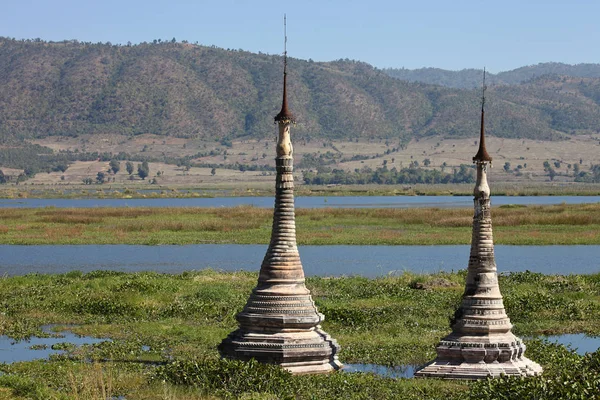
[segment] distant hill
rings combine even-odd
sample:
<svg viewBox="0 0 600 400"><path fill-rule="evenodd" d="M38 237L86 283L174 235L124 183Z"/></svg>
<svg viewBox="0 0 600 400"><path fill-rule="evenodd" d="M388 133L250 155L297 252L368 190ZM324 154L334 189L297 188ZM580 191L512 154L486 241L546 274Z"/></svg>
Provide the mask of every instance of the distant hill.
<svg viewBox="0 0 600 400"><path fill-rule="evenodd" d="M600 64L581 64L573 65L551 62L518 68L510 71L501 72L497 74L488 73L486 78L491 85L513 85L522 83L535 78L547 75L557 75L575 77L600 78ZM465 69L458 71L451 71L437 68L403 69L388 68L383 70L388 75L401 80L445 86L450 88L469 89L481 87L483 69Z"/></svg>
<svg viewBox="0 0 600 400"><path fill-rule="evenodd" d="M241 137L269 137L274 135L273 118L281 105L282 60L281 56L260 54L173 42L149 43L127 46L74 42L19 41L0 37L0 141L4 144L35 137L97 133L150 134L220 140ZM362 138L394 138L404 141L430 135L477 137L479 122L479 89L465 90L391 78L389 70L383 71L361 62L339 61L324 63L291 59L289 67L289 103L299 122L293 133L299 137L339 139ZM495 136L543 139L555 139L574 134L596 132L600 126L600 73L595 72L600 66L565 66L561 64L540 64L489 77L491 83L498 82L488 90L488 133ZM466 70L463 87L478 86L482 75L476 70ZM588 75L584 78L545 74L562 69ZM451 74L433 83L450 86ZM509 84L511 79L525 83Z"/></svg>

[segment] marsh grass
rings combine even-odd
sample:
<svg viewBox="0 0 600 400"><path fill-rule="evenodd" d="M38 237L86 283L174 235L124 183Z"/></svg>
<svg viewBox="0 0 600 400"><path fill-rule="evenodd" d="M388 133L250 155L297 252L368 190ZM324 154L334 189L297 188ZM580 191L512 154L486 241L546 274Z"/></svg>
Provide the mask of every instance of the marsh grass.
<svg viewBox="0 0 600 400"><path fill-rule="evenodd" d="M255 399L319 399L336 398L361 399L474 399L488 390L486 384L384 378L370 374L343 374L293 377L274 366L219 360L215 346L237 326L235 316L243 307L257 279L257 274L247 272L225 273L206 270L175 275L152 273L130 273L99 271L86 274L76 271L59 275L36 274L0 278L0 333L19 338L40 334L39 327L46 324L67 324L77 334L109 338L113 341L78 347L66 345L67 355L52 356L51 360L0 365L0 388L9 388L11 396L35 399L103 399L122 395L129 399L204 399L208 398ZM450 331L449 321L460 301L466 275L465 271L424 275L408 273L371 279L361 277L307 278L307 284L319 309L327 317L322 326L342 345L341 360L346 363L372 363L392 366L423 363L433 357L435 343ZM562 276L523 272L500 276L499 282L515 332L522 336L585 332L592 335L600 335L600 274ZM540 362L563 383L561 372L582 364L581 357L555 345L533 342L527 356Z"/></svg>
<svg viewBox="0 0 600 400"><path fill-rule="evenodd" d="M185 244L208 243L265 244L269 242L273 210L247 206L228 208L155 208L33 209L0 209L0 244ZM350 244L355 245L408 245L469 244L471 239L472 210L467 208L442 209L438 208L388 209L325 209L296 209L298 244L321 245ZM564 205L551 206L493 207L492 214L496 243L517 245L586 244L600 244L600 204Z"/></svg>

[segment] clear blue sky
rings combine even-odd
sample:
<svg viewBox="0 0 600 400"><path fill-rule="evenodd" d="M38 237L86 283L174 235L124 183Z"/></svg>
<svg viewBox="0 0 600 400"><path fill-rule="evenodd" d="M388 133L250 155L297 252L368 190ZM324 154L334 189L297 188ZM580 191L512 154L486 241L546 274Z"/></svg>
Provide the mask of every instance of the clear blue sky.
<svg viewBox="0 0 600 400"><path fill-rule="evenodd" d="M282 15L288 13L288 50L291 57L321 61L348 58L364 61L379 67L415 68L434 67L454 70L487 66L490 71L497 72L542 62L553 61L569 63L600 62L600 1L594 0L504 0L500 1L446 0L379 1L375 0L294 1L192 0L131 0L0 0L0 36L20 38L40 38L53 41L76 39L82 41L122 43L170 39L185 40L202 44L274 54L282 52Z"/></svg>

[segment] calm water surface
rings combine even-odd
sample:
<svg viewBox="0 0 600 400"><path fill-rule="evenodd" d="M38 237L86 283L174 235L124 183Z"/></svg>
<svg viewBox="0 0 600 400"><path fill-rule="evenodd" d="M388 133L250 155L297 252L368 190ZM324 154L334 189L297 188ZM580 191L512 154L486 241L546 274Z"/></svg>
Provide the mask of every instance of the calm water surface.
<svg viewBox="0 0 600 400"><path fill-rule="evenodd" d="M274 207L274 197L215 197L213 198L166 198L144 199L0 199L0 208L23 207L29 208L50 207L64 208L68 207L79 208L106 207L230 207L244 205L267 208ZM473 207L473 201L471 196L354 196L326 197L319 196L315 197L296 197L295 204L297 208L400 208L423 207L442 207L446 208L461 207ZM522 205L575 204L600 202L600 196L497 196L492 198L492 205L497 206L511 204Z"/></svg>
<svg viewBox="0 0 600 400"><path fill-rule="evenodd" d="M47 338L32 337L28 340L16 341L6 336L0 336L0 362L5 363L28 361L47 358L53 354L60 354L65 351L52 349L52 346L62 343L69 343L78 346L93 344L112 340L76 335L69 331L62 331L58 336L52 332L52 326L44 326L41 330L54 336ZM361 372L370 373L392 378L412 378L418 366L412 365L386 366L374 364L345 364L342 371L349 373ZM592 337L581 334L569 334L565 335L545 337L550 341L569 346L582 355L586 353L596 351L600 346L600 337ZM140 346L144 352L151 349L147 346Z"/></svg>
<svg viewBox="0 0 600 400"><path fill-rule="evenodd" d="M0 362L5 363L28 361L47 358L51 355L64 353L64 351L52 349L52 346L63 343L69 343L78 346L89 344L93 344L111 340L76 335L69 331L63 331L58 334L52 331L53 326L43 326L42 331L46 333L52 334L52 337L44 338L36 337L32 337L28 340L16 341L6 336L0 336Z"/></svg>
<svg viewBox="0 0 600 400"><path fill-rule="evenodd" d="M258 271L266 251L267 245L204 245L169 246L105 245L54 245L34 246L0 245L0 274L10 276L31 273L63 273L75 270L86 272L100 269L132 272L149 271L173 273L210 268L218 270L233 271L239 270ZM466 245L436 246L301 246L299 249L306 276L330 276L357 275L373 277L406 271L425 273L460 270L467 267L470 246ZM526 270L548 274L587 274L600 272L600 246L515 246L495 245L498 272L521 271Z"/></svg>

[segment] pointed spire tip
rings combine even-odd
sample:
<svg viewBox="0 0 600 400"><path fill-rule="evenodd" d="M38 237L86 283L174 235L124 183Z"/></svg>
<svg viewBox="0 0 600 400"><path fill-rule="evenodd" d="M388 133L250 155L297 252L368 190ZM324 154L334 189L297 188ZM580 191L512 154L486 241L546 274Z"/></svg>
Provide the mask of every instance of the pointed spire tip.
<svg viewBox="0 0 600 400"><path fill-rule="evenodd" d="M292 113L288 110L287 97L287 92L286 88L287 84L287 27L286 16L284 13L284 66L283 93L283 98L281 111L274 118L275 122L282 122L286 121L295 122L295 119Z"/></svg>
<svg viewBox="0 0 600 400"><path fill-rule="evenodd" d="M484 66L483 77L482 96L481 119L480 138L479 145L479 149L477 153L473 158L473 162L491 162L492 160L491 156L487 152L485 144L485 129L484 118L485 96L485 92L487 88L485 84L485 68Z"/></svg>

